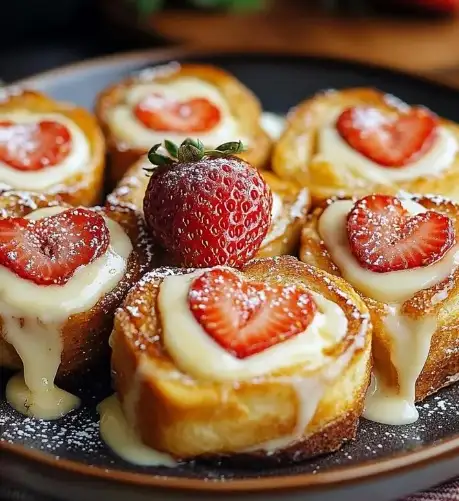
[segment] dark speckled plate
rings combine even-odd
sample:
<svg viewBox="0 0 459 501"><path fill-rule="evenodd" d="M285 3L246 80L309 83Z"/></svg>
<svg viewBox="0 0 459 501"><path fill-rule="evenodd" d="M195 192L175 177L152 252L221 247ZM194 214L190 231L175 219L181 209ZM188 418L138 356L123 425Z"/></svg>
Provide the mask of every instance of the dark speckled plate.
<svg viewBox="0 0 459 501"><path fill-rule="evenodd" d="M135 467L115 457L99 440L96 404L111 392L107 374L81 393L84 404L81 409L56 422L42 422L23 417L11 409L0 394L0 444L3 448L0 465L1 478L37 492L65 500L98 499L103 488L103 497L118 500L168 499L172 500L205 499L282 500L358 500L387 501L453 477L459 473L459 385L453 386L428 399L419 407L420 419L416 424L398 427L384 426L362 420L356 442L348 443L340 452L298 465L272 469L261 469L255 464L251 470L224 469L193 463L172 469ZM43 90L58 99L64 99L91 108L97 93L107 85L138 69L172 59L202 61L219 65L234 73L260 97L266 110L282 113L301 100L323 88L343 88L349 86L372 86L393 94L411 103L421 103L450 119L459 121L459 93L451 88L384 69L322 59L274 55L228 55L191 54L168 52L145 52L112 57L80 64L43 74L21 83ZM5 386L7 375L3 374L1 387Z"/></svg>

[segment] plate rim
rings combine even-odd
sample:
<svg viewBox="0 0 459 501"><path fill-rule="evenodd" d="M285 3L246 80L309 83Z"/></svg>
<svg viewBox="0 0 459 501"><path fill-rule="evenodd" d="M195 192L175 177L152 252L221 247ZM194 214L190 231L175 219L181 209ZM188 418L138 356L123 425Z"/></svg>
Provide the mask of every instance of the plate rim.
<svg viewBox="0 0 459 501"><path fill-rule="evenodd" d="M187 57L265 57L273 56L278 57L287 57L300 60L320 61L367 70L371 69L401 77L443 88L459 93L459 85L442 79L441 75L434 73L428 74L422 71L407 70L376 63L365 62L344 56L330 56L318 54L317 52L279 49L271 48L257 48L246 50L227 48L220 48L216 49L191 46L188 45L154 49L145 49L119 52L92 58L86 59L34 74L12 82L7 82L3 89L14 87L24 87L36 85L41 81L56 76L102 65L107 66L117 66L120 62L128 60L133 61L155 63Z"/></svg>
<svg viewBox="0 0 459 501"><path fill-rule="evenodd" d="M380 458L349 466L338 466L329 471L246 479L229 479L224 482L201 479L133 472L88 465L84 463L62 458L57 459L51 454L17 444L0 441L0 451L7 455L21 458L50 468L54 471L63 471L91 478L140 487L153 487L178 491L235 493L239 492L288 491L310 488L325 490L335 487L354 484L416 469L436 461L451 458L459 455L459 432L436 443L405 452L397 453L386 458ZM372 64L341 57L330 57L306 52L266 49L257 49L248 51L221 48L217 49L172 47L168 48L121 52L77 62L39 73L7 84L4 89L33 87L54 77L100 66L118 66L121 62L155 63L188 57L258 57L267 56L286 57L308 61L322 61L366 70L370 69L426 83L438 88L445 88L459 93L459 86L441 80L439 76L425 74L421 72L406 71L377 64Z"/></svg>

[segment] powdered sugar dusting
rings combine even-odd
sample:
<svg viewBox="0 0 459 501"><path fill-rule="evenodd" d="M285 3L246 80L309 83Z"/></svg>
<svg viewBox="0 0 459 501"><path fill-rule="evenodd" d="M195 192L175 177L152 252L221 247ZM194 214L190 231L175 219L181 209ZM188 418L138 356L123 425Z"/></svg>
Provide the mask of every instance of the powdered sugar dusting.
<svg viewBox="0 0 459 501"><path fill-rule="evenodd" d="M247 469L197 463L179 466L170 470L163 468L139 468L126 463L114 456L104 445L99 437L98 418L94 405L107 396L110 391L106 382L93 385L92 391L97 395L83 397L84 404L80 410L71 413L61 420L52 422L39 421L21 416L10 408L6 401L0 401L0 441L22 444L32 448L52 455L58 460L62 458L79 461L95 467L149 473L202 478L212 481L229 481L234 478L297 474L307 472L319 475L336 467L356 464L375 459L381 460L395 453L403 454L459 433L458 423L459 409L459 389L457 385L443 390L437 395L429 398L418 406L420 418L416 424L397 427L384 426L361 419L357 440L346 444L341 451L294 466L278 467L268 467L251 463Z"/></svg>

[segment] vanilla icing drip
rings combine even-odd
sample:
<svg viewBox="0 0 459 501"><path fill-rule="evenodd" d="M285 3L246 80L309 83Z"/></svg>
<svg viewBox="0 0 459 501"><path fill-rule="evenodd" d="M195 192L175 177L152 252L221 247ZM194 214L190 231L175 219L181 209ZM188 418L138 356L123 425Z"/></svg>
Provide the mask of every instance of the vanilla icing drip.
<svg viewBox="0 0 459 501"><path fill-rule="evenodd" d="M372 384L368 392L365 404L364 417L371 420L393 425L408 424L417 421L419 414L415 406L415 390L416 382L423 369L429 353L432 337L437 328L437 322L435 317L430 316L413 319L401 314L401 305L390 305L382 322L392 341L391 352L391 361L396 369L398 377L398 387L389 387L376 370L373 376Z"/></svg>
<svg viewBox="0 0 459 501"><path fill-rule="evenodd" d="M391 361L397 373L397 386L388 387L378 372L389 369L376 366L371 387L367 394L364 416L369 419L387 424L407 424L418 420L418 413L415 407L415 394L416 382L423 369L429 353L432 338L437 328L436 316L424 315L416 319L403 314L402 310L404 302L410 299L418 292L433 286L445 280L459 265L459 243L454 246L437 262L428 266L407 270L382 273L377 273L363 268L350 250L347 233L347 216L354 204L350 201L335 201L325 210L319 220L319 233L333 261L338 267L343 277L368 297L386 303L382 319L385 333L389 339ZM403 207L412 215L427 211L423 206L410 200L402 200Z"/></svg>
<svg viewBox="0 0 459 501"><path fill-rule="evenodd" d="M176 461L169 454L157 451L143 444L133 428L127 421L117 396L114 394L106 399L98 405L98 411L100 415L100 434L105 443L121 458L130 463L143 466L165 466L172 467L176 465Z"/></svg>
<svg viewBox="0 0 459 501"><path fill-rule="evenodd" d="M77 398L65 393L53 384L61 361L62 345L61 330L69 316L89 310L107 293L115 287L124 275L128 258L132 250L132 243L120 225L107 217L105 221L110 233L110 244L106 252L90 264L79 268L65 285L40 286L31 281L21 278L7 268L0 265L0 317L2 321L2 336L15 348L23 363L25 384L15 377L8 383L7 392L8 401L20 412L40 418L51 419L59 417L78 405ZM34 220L54 215L68 209L60 207L50 207L34 211L26 217Z"/></svg>
<svg viewBox="0 0 459 501"><path fill-rule="evenodd" d="M13 168L7 164L0 161L0 183L4 183L11 188L18 189L36 191L46 191L50 186L63 183L65 180L79 173L86 167L90 160L91 156L90 145L83 131L72 121L63 115L55 113L33 113L21 110L7 113L0 113L0 121L11 121L18 124L24 123L25 124L38 123L44 120L48 120L57 122L65 126L69 131L71 138L71 149L68 155L59 164L43 168L37 171L21 171ZM0 130L0 135L6 133Z"/></svg>

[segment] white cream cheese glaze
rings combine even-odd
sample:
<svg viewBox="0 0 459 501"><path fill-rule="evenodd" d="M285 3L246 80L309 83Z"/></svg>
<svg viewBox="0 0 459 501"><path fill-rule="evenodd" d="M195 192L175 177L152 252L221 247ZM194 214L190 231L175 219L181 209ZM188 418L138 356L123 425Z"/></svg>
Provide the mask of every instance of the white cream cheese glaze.
<svg viewBox="0 0 459 501"><path fill-rule="evenodd" d="M199 379L221 381L248 380L283 368L302 364L305 368L313 370L327 361L323 351L339 342L347 333L347 320L345 314L338 305L318 294L311 292L318 308L312 322L303 333L242 360L235 357L226 351L208 335L194 317L188 305L188 291L193 280L202 274L202 270L190 274L166 277L162 283L158 297L158 308L163 328L163 342L165 347L177 366L185 373ZM199 360L194 354L200 353Z"/></svg>
<svg viewBox="0 0 459 501"><path fill-rule="evenodd" d="M269 230L262 243L261 247L263 247L284 234L289 224L296 219L302 217L304 212L305 207L309 199L309 193L307 189L304 189L300 191L296 200L290 207L286 207L281 196L273 191L272 193L273 197L272 216L271 225Z"/></svg>
<svg viewBox="0 0 459 501"><path fill-rule="evenodd" d="M351 171L360 177L377 184L389 184L416 179L425 176L437 175L452 165L459 149L459 145L453 133L445 127L439 126L437 137L430 149L423 154L420 158L409 165L395 168L384 167L372 161L350 146L341 136L336 128L336 120L344 109L333 110L326 122L319 131L317 153L312 160L313 162L324 161L335 165L337 171Z"/></svg>
<svg viewBox="0 0 459 501"><path fill-rule="evenodd" d="M280 137L285 129L286 119L284 116L275 113L269 112L263 112L260 121L261 125L264 130L272 140L277 141Z"/></svg>
<svg viewBox="0 0 459 501"><path fill-rule="evenodd" d="M101 437L114 453L126 461L130 463L142 466L164 466L173 467L178 463L168 454L157 451L143 444L133 429L127 421L116 393L106 399L98 405L98 411L100 415L100 433Z"/></svg>
<svg viewBox="0 0 459 501"><path fill-rule="evenodd" d="M272 194L273 201L271 213L271 218L273 224L282 214L283 206L283 201L281 196L277 193L273 191Z"/></svg>
<svg viewBox="0 0 459 501"><path fill-rule="evenodd" d="M383 320L384 326L393 341L392 345L391 360L397 371L399 388L388 387L376 371L373 375L371 385L368 391L365 403L364 416L368 419L392 425L410 424L418 420L419 414L415 406L415 384L422 371L429 354L432 337L437 327L436 318L430 316L416 320L403 315L400 311L401 305L389 305L387 315Z"/></svg>
<svg viewBox="0 0 459 501"><path fill-rule="evenodd" d="M386 273L376 273L363 268L352 254L349 246L346 227L347 216L354 203L350 201L336 201L328 206L319 220L319 233L333 260L340 270L343 277L357 289L369 297L387 304L383 322L391 347L391 361L397 372L398 387L392 388L386 387L376 370L366 399L364 417L387 424L398 425L415 422L419 417L415 405L415 385L428 357L432 337L437 327L436 317L424 316L419 319L412 319L401 312L403 303L413 297L419 291L438 284L448 277L459 264L459 244L454 245L441 260L427 267ZM403 207L413 215L426 211L423 206L410 200L402 200Z"/></svg>
<svg viewBox="0 0 459 501"><path fill-rule="evenodd" d="M124 275L128 258L132 250L132 243L120 225L107 217L105 220L110 233L110 245L106 252L92 263L78 269L64 286L40 286L32 282L21 278L5 267L0 266L0 316L3 322L2 329L3 336L15 349L23 362L25 387L17 377L9 381L7 388L7 399L19 412L43 419L54 419L61 416L79 404L76 398L54 386L54 380L61 361L62 346L61 331L62 326L71 315L86 311L93 307L103 295L111 291L118 283ZM33 211L27 218L35 220L62 212L67 209L60 207L51 207Z"/></svg>
<svg viewBox="0 0 459 501"><path fill-rule="evenodd" d="M55 113L32 113L24 111L16 111L8 113L0 113L0 120L26 124L35 123L45 120L55 121L67 127L71 137L71 148L69 153L60 164L49 167L45 167L38 171L20 171L12 168L7 164L0 161L0 183L4 183L12 188L19 189L37 191L44 191L51 186L63 183L67 179L77 174L86 167L91 157L90 146L84 134L78 126L72 121L63 115ZM9 132L0 129L0 138Z"/></svg>
<svg viewBox="0 0 459 501"><path fill-rule="evenodd" d="M196 98L206 98L220 109L221 117L219 123L209 131L192 135L200 138L206 146L213 147L221 143L233 140L242 140L246 146L251 141L246 137L242 137L240 126L231 111L227 102L220 92L218 88L207 82L193 77L183 77L167 84L153 83L140 83L126 91L125 102L114 107L108 111L107 119L109 125L116 137L130 146L147 149L156 143L162 143L166 137L175 142L182 142L190 133L161 132L146 128L136 117L133 111L138 103L151 94L158 93L167 98L181 101Z"/></svg>

